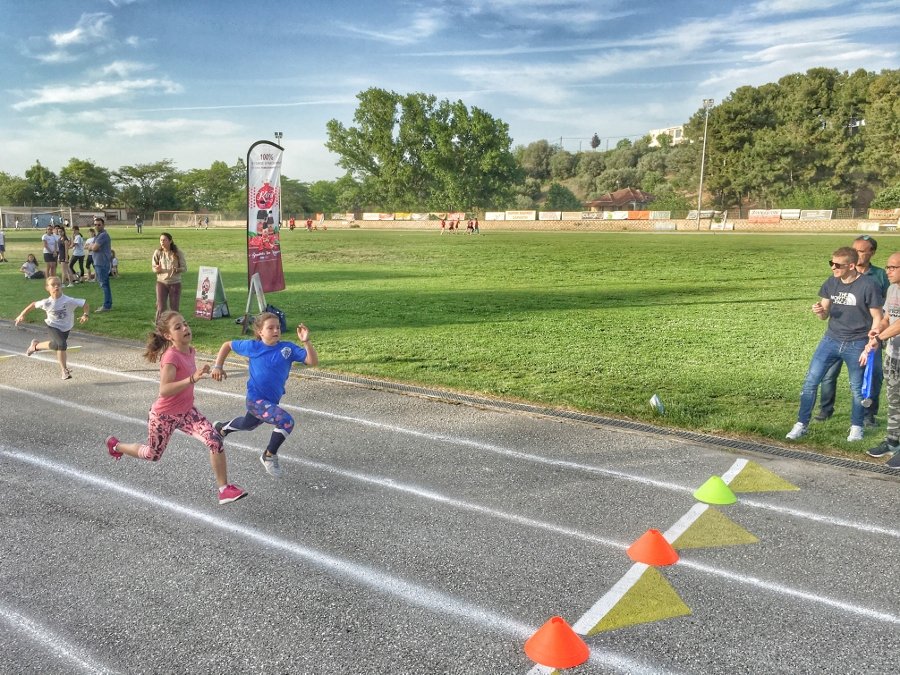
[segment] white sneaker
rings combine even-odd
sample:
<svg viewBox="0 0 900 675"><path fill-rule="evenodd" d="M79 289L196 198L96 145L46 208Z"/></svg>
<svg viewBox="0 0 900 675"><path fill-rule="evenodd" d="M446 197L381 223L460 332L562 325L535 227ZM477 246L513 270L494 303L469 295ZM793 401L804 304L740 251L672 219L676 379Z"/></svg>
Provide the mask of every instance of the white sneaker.
<svg viewBox="0 0 900 675"><path fill-rule="evenodd" d="M784 437L789 440L796 440L807 434L808 429L808 425L798 422L793 427L789 433Z"/></svg>
<svg viewBox="0 0 900 675"><path fill-rule="evenodd" d="M862 426L852 425L850 428L849 434L847 438L847 442L852 442L859 441L863 440L864 430Z"/></svg>

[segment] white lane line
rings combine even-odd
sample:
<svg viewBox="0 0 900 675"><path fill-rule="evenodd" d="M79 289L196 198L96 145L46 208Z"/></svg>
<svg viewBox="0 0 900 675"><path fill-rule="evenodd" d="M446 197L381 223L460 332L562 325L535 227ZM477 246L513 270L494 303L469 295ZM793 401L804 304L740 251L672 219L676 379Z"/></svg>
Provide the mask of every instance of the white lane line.
<svg viewBox="0 0 900 675"><path fill-rule="evenodd" d="M870 619L892 624L900 625L900 616L886 612L882 612L857 605L796 589L784 585L730 572L687 560L681 558L676 564L700 571L706 572L733 581L754 586L771 592L788 595L788 596L819 604Z"/></svg>
<svg viewBox="0 0 900 675"><path fill-rule="evenodd" d="M635 563L590 609L572 625L573 631L585 636L624 596L637 582L641 576L647 569L649 565L642 563Z"/></svg>
<svg viewBox="0 0 900 675"><path fill-rule="evenodd" d="M670 544L676 541L690 526L694 524L699 517L709 508L709 504L697 503L680 519L663 534L664 537Z"/></svg>
<svg viewBox="0 0 900 675"><path fill-rule="evenodd" d="M472 448L530 462L577 471L609 476L630 482L634 482L671 491L694 494L694 488L585 464L548 458L477 441L440 434L424 432L394 425L282 403L281 408L344 422L366 426L449 444ZM889 536L900 539L900 530L830 516L826 516L749 499L741 498L740 503L753 508L773 511L795 518L804 519L872 534ZM158 379L131 373L103 369L92 366L79 365L78 368L94 371L105 375L116 374L126 378L158 385ZM195 391L244 401L245 395L203 387L196 387ZM34 395L30 392L0 384L0 389L6 389L13 392Z"/></svg>
<svg viewBox="0 0 900 675"><path fill-rule="evenodd" d="M72 645L57 635L33 620L19 613L0 605L0 617L14 629L27 635L35 641L46 648L56 656L81 672L100 675L115 672L96 662L80 648Z"/></svg>
<svg viewBox="0 0 900 675"><path fill-rule="evenodd" d="M535 632L536 628L489 610L453 597L444 593L388 574L371 567L348 560L247 527L208 513L181 505L47 459L0 445L0 455L50 471L134 499L261 545L267 548L293 556L338 576L343 577L381 593L394 596L436 614L454 616L465 622L508 635L515 639L525 640ZM651 672L643 665L620 655L592 649L590 660L598 665L620 668L625 672Z"/></svg>
<svg viewBox="0 0 900 675"><path fill-rule="evenodd" d="M749 462L745 459L737 459L729 470L722 474L721 478L726 485L730 485L730 484L742 470L746 467Z"/></svg>
<svg viewBox="0 0 900 675"><path fill-rule="evenodd" d="M437 492L401 483L393 479L367 475L312 460L285 455L282 460L349 479L408 494L440 503L458 509L513 523L522 526L622 550L626 549L630 544L599 537L591 533L569 528L445 496ZM823 596L755 578L690 562L681 556L676 565L681 565L732 581L742 583L778 594L789 590L788 595L808 601L838 608L845 607L854 614L892 623L900 623L900 617L890 614L846 603ZM145 426L146 420L125 416L70 402L66 408L80 410L96 416L103 416L126 423ZM16 391L54 405L59 405L56 398L21 390ZM260 452L256 447L228 440L229 446L245 450L255 456ZM695 505L679 523L695 512L702 512L703 505ZM1 384L0 389L12 389Z"/></svg>

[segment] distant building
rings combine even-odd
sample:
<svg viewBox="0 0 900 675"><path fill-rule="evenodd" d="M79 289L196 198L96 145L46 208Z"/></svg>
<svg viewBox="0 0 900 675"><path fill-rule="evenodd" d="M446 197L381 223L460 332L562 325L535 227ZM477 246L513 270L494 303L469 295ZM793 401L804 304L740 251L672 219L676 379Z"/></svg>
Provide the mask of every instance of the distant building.
<svg viewBox="0 0 900 675"><path fill-rule="evenodd" d="M665 134L671 137L672 141L672 145L677 145L685 140L683 129L683 126L678 126L661 129L650 130L648 133L650 135L651 139L649 146L652 147L659 147L659 143L657 139L659 135Z"/></svg>
<svg viewBox="0 0 900 675"><path fill-rule="evenodd" d="M595 200L586 203L586 206L592 211L625 210L641 210L648 204L655 200L654 196L639 189L633 188L624 188L614 192L605 194Z"/></svg>

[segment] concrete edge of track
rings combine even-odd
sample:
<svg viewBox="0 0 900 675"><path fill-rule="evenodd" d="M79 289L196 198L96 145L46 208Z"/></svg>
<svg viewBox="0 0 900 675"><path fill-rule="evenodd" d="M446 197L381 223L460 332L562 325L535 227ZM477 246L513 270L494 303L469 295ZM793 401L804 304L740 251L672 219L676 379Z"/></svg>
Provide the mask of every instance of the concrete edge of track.
<svg viewBox="0 0 900 675"><path fill-rule="evenodd" d="M676 438L687 442L700 443L718 448L817 463L845 469L869 472L893 478L900 479L900 471L872 462L828 455L808 450L789 448L751 441L656 425L649 423L527 403L492 398L354 375L334 373L315 368L303 370L303 377L316 378L397 393L415 395L452 403L508 411L522 412L562 420L579 422L634 432ZM83 333L73 330L72 335L137 349L142 348L141 344L131 340L90 333ZM200 358L212 360L215 356L197 353ZM13 322L0 319L0 323L14 328ZM41 329L38 325L28 324L23 329Z"/></svg>

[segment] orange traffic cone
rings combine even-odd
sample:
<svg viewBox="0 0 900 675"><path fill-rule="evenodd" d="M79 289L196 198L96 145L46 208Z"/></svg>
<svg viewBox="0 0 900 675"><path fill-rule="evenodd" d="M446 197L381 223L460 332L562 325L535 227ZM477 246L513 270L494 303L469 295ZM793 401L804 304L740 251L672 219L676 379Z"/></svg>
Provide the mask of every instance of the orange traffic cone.
<svg viewBox="0 0 900 675"><path fill-rule="evenodd" d="M671 545L658 530L650 529L627 549L628 556L634 561L654 566L665 566L673 564L678 561L679 555Z"/></svg>
<svg viewBox="0 0 900 675"><path fill-rule="evenodd" d="M527 640L524 646L524 650L529 657L538 664L554 668L568 668L576 666L586 661L589 655L589 648L582 638L578 636L565 620L558 616L554 616L550 619Z"/></svg>

